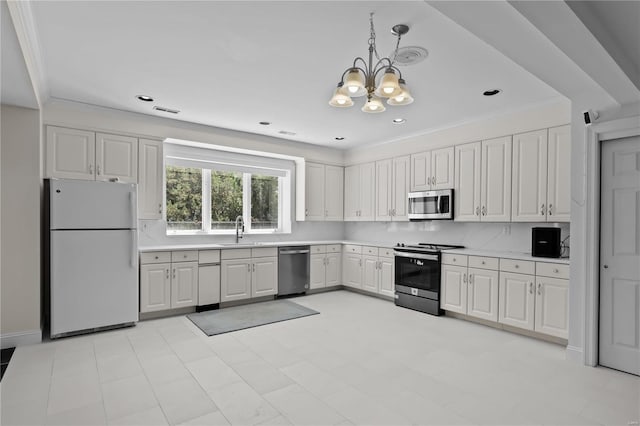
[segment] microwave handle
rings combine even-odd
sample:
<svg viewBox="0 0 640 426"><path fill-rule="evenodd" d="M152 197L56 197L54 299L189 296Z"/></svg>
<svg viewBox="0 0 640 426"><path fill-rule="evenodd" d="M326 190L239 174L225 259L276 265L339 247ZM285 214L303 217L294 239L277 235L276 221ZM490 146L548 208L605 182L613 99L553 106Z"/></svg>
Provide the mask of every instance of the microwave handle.
<svg viewBox="0 0 640 426"><path fill-rule="evenodd" d="M439 195L438 197L437 206L437 213L440 214L442 213L443 207L443 196Z"/></svg>

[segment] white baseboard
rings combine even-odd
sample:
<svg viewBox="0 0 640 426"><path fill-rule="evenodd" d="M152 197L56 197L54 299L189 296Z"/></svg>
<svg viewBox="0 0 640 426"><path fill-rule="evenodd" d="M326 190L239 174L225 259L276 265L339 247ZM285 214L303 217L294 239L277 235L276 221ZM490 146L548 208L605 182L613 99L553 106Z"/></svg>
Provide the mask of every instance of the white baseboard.
<svg viewBox="0 0 640 426"><path fill-rule="evenodd" d="M41 343L42 339L42 330L38 329L39 330L33 330L21 332L7 333L0 335L0 349L15 347L39 343Z"/></svg>
<svg viewBox="0 0 640 426"><path fill-rule="evenodd" d="M584 360L583 349L580 347L573 346L569 345L567 345L566 350L566 359L573 362L581 364L584 364Z"/></svg>

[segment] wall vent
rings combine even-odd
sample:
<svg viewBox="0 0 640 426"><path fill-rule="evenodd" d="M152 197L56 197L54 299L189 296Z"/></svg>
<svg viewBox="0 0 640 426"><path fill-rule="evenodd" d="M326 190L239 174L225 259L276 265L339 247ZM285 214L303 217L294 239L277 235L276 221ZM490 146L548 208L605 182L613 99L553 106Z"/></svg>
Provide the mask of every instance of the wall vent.
<svg viewBox="0 0 640 426"><path fill-rule="evenodd" d="M158 106L154 106L153 109L159 111L168 113L173 114L177 114L181 111Z"/></svg>

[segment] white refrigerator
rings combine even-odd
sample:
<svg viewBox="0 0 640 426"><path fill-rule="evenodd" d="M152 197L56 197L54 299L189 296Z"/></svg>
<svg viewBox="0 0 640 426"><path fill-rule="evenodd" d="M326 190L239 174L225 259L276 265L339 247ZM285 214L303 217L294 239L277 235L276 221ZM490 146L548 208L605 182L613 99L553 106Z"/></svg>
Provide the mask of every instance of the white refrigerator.
<svg viewBox="0 0 640 426"><path fill-rule="evenodd" d="M138 319L137 208L136 185L112 182L51 179L47 181L46 188L48 238L49 314L50 334L52 338L109 327L134 324Z"/></svg>

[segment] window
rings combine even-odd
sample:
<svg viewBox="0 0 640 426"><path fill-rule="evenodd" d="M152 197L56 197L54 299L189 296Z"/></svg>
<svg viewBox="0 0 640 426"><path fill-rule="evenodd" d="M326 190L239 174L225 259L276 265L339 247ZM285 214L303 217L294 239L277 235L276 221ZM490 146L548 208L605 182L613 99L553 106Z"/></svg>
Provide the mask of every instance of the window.
<svg viewBox="0 0 640 426"><path fill-rule="evenodd" d="M165 149L166 203L167 234L226 234L235 232L236 218L242 217L246 233L290 232L291 186L290 180L293 164L289 161L251 156L214 150L177 145L167 144Z"/></svg>

